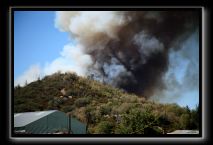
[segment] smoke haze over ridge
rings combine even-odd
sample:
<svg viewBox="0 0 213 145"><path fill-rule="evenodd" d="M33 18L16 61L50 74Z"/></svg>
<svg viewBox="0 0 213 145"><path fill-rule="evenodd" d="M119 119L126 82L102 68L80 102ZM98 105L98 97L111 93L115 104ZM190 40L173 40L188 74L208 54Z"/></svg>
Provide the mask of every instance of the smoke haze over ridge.
<svg viewBox="0 0 213 145"><path fill-rule="evenodd" d="M171 65L170 54L178 52L181 50L183 45L189 37L198 33L199 19L199 13L196 11L138 11L122 12L100 11L99 12L93 11L76 11L74 12L60 11L56 13L56 18L55 23L57 28L70 34L71 38L75 40L80 47L81 45L83 53L89 55L91 59L91 63L87 63L86 68L87 66L87 71L85 75L93 74L96 79L133 93L147 97L151 97L157 92L167 89L169 81L164 79L165 74L171 69ZM189 67L191 63L190 62L187 71L184 76L186 81L191 77L189 73L193 66ZM191 61L191 57L195 56L190 55L185 58L187 61ZM196 73L195 77L199 78Z"/></svg>

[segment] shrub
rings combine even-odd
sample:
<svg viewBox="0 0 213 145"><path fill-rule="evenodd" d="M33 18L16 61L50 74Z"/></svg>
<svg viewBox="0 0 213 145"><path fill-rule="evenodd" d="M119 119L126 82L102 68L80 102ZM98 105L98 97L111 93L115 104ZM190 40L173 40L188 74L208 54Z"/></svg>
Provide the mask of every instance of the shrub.
<svg viewBox="0 0 213 145"><path fill-rule="evenodd" d="M161 114L158 118L158 123L163 129L165 133L169 131L167 130L172 127L170 127L172 123L173 122L171 122L166 114Z"/></svg>
<svg viewBox="0 0 213 145"><path fill-rule="evenodd" d="M144 134L145 134L153 136L163 134L164 132L162 128L157 126L152 126L154 127L148 127L144 129Z"/></svg>
<svg viewBox="0 0 213 145"><path fill-rule="evenodd" d="M73 105L71 106L65 106L61 108L62 111L66 113L68 112L72 112L70 111L74 110L75 106Z"/></svg>
<svg viewBox="0 0 213 145"><path fill-rule="evenodd" d="M95 132L95 133L102 134L108 134L112 133L114 125L112 122L106 121L101 121L97 126Z"/></svg>
<svg viewBox="0 0 213 145"><path fill-rule="evenodd" d="M76 100L75 99L75 103L76 107L82 107L87 105L88 103L89 105L89 101L90 102L88 98L80 98Z"/></svg>
<svg viewBox="0 0 213 145"><path fill-rule="evenodd" d="M100 109L101 116L102 115L106 115L111 113L111 107L108 105L102 105Z"/></svg>
<svg viewBox="0 0 213 145"><path fill-rule="evenodd" d="M90 105L88 105L85 110L85 113L87 121L88 124L92 124L95 123L96 116L95 115L94 109L95 111L94 107L93 109Z"/></svg>

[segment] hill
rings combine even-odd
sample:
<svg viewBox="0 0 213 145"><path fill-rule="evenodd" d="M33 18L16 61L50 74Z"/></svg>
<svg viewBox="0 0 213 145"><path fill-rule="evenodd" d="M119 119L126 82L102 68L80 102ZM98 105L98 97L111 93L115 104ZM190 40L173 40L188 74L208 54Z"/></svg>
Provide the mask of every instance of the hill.
<svg viewBox="0 0 213 145"><path fill-rule="evenodd" d="M187 107L181 107L176 104L161 104L150 101L141 96L138 96L134 94L130 94L124 91L88 78L78 76L74 73L61 73L59 72L43 78L29 84L26 83L25 87L16 86L14 89L14 113L23 112L56 109L71 115L88 124L88 133L119 133L127 134L131 133L142 134L160 134L182 129L199 129L199 113L198 106L195 110L191 110Z"/></svg>

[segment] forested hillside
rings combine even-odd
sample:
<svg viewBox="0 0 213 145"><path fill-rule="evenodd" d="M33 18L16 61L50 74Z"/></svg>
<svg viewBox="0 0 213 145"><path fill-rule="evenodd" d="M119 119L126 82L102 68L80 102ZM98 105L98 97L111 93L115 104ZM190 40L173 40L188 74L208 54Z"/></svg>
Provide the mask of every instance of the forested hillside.
<svg viewBox="0 0 213 145"><path fill-rule="evenodd" d="M16 86L14 89L14 113L23 112L56 109L76 117L80 120L88 124L88 133L90 133L125 134L161 134L173 131L177 129L199 129L199 110L198 106L195 110L191 110L187 107L181 107L176 104L160 104L147 100L142 96L138 96L113 87L96 81L89 78L80 77L73 73L62 73L58 72L50 76L45 77L29 84L26 83L25 87Z"/></svg>

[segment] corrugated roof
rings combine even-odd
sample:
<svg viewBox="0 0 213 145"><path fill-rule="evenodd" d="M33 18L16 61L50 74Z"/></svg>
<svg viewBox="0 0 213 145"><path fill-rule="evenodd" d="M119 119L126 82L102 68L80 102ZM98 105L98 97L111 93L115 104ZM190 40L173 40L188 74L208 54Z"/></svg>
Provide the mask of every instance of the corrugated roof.
<svg viewBox="0 0 213 145"><path fill-rule="evenodd" d="M15 113L14 116L14 127L22 127L39 119L52 113L58 111L56 110L49 110L47 111L41 111L31 112Z"/></svg>
<svg viewBox="0 0 213 145"><path fill-rule="evenodd" d="M166 134L199 134L199 131L197 130L176 130L174 131Z"/></svg>

